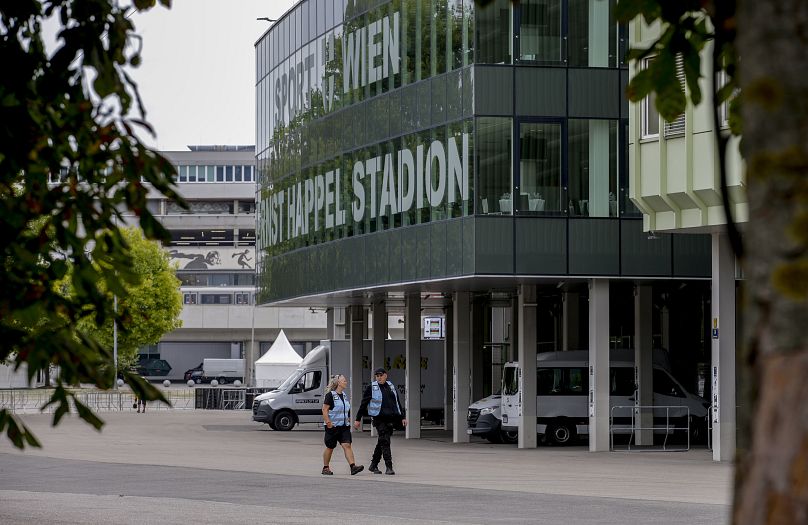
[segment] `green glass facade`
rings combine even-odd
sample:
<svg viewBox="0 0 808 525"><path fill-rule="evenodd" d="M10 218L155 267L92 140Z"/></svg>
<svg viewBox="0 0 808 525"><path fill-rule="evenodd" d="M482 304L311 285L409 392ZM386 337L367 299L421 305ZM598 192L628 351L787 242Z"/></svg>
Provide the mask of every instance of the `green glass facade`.
<svg viewBox="0 0 808 525"><path fill-rule="evenodd" d="M627 102L622 94L628 74L623 61L625 37L613 18L614 0L493 0L482 7L472 0L310 0L298 3L257 42L257 84L258 246L264 255L259 274L260 302L270 302L324 293L429 280L486 275L700 276L709 274L709 264L681 264L679 254L703 247L680 247L670 238L649 242L642 233L639 215L628 199L626 150Z"/></svg>

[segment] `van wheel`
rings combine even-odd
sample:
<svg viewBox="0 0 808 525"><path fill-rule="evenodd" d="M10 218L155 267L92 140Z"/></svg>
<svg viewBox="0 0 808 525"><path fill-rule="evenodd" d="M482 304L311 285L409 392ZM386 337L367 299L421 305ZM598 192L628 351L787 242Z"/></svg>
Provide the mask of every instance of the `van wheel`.
<svg viewBox="0 0 808 525"><path fill-rule="evenodd" d="M201 378L197 378L194 380L195 384L200 384L202 383L202 379Z"/></svg>
<svg viewBox="0 0 808 525"><path fill-rule="evenodd" d="M547 430L546 435L547 440L552 444L562 446L570 444L575 440L575 429L569 422L563 421L557 421L551 424Z"/></svg>
<svg viewBox="0 0 808 525"><path fill-rule="evenodd" d="M500 439L502 443L510 444L514 444L518 443L518 431L508 431L500 430L499 435L500 433Z"/></svg>
<svg viewBox="0 0 808 525"><path fill-rule="evenodd" d="M707 422L706 417L702 418L694 416L691 416L689 422L691 443L702 444L707 442Z"/></svg>
<svg viewBox="0 0 808 525"><path fill-rule="evenodd" d="M220 385L223 385L227 383L227 379L223 377L221 377L216 380L218 381Z"/></svg>
<svg viewBox="0 0 808 525"><path fill-rule="evenodd" d="M291 412L285 411L277 414L273 421L274 428L279 431L290 431L295 426L296 422L295 418Z"/></svg>

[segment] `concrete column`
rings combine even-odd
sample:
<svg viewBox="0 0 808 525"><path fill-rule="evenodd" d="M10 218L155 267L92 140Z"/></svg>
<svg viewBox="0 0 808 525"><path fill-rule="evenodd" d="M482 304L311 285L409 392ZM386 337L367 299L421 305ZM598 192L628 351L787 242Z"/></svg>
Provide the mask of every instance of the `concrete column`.
<svg viewBox="0 0 808 525"><path fill-rule="evenodd" d="M421 344L421 302L420 293L407 293L405 300L405 340L406 348L405 352L406 368L405 372L406 382L405 409L408 422L405 432L405 437L409 439L420 438L421 427L420 418L421 378L420 374Z"/></svg>
<svg viewBox="0 0 808 525"><path fill-rule="evenodd" d="M589 437L589 451L608 451L610 447L609 438L609 281L605 279L591 279L589 287Z"/></svg>
<svg viewBox="0 0 808 525"><path fill-rule="evenodd" d="M730 461L734 457L736 445L736 401L735 382L736 336L735 287L735 259L727 235L723 233L713 233L712 238L712 289L711 294L712 320L711 331L712 371L712 411L711 415L713 428L712 444L713 448L713 460L718 461Z"/></svg>
<svg viewBox="0 0 808 525"><path fill-rule="evenodd" d="M451 414L453 419L452 427L454 443L469 442L469 437L467 433L468 426L467 419L468 407L470 403L470 375L471 331L470 292L457 292L454 294L452 311L453 317L453 335L452 358L453 364L452 393L453 405Z"/></svg>
<svg viewBox="0 0 808 525"><path fill-rule="evenodd" d="M485 304L480 301L472 301L471 306L471 314L472 318L471 331L471 403L484 397L484 368L486 360L484 356L485 322Z"/></svg>
<svg viewBox="0 0 808 525"><path fill-rule="evenodd" d="M638 385L638 389L635 399L635 406L650 406L654 404L653 395L653 367L652 308L652 287L648 285L638 285L635 290L635 375ZM653 445L653 409L643 409L635 408L635 425L642 429L635 434L636 444L641 445Z"/></svg>
<svg viewBox="0 0 808 525"><path fill-rule="evenodd" d="M521 416L518 429L518 448L536 448L537 444L537 372L536 350L537 340L537 327L536 323L537 309L536 285L521 285L519 291L519 318L518 359L521 371L519 389L521 393Z"/></svg>
<svg viewBox="0 0 808 525"><path fill-rule="evenodd" d="M349 320L351 324L350 351L350 372L349 383L350 396L353 420L360 405L362 394L362 385L363 375L362 364L364 321L364 308L360 305L354 305L349 308L350 312ZM332 373L339 373L339 371L332 371Z"/></svg>
<svg viewBox="0 0 808 525"><path fill-rule="evenodd" d="M445 430L452 430L454 425L453 410L454 405L453 392L453 356L454 334L454 314L453 306L449 305L444 309L445 321L444 370L444 426Z"/></svg>
<svg viewBox="0 0 808 525"><path fill-rule="evenodd" d="M327 331L326 335L326 339L330 340L334 340L335 330L335 325L334 327L335 319L335 312L334 308L327 308L326 313L327 321L327 325L326 329Z"/></svg>
<svg viewBox="0 0 808 525"><path fill-rule="evenodd" d="M580 348L580 332L579 328L580 324L579 320L580 316L579 295L577 292L564 292L562 296L563 307L562 318L562 347L564 351L576 350Z"/></svg>
<svg viewBox="0 0 808 525"><path fill-rule="evenodd" d="M670 310L666 303L661 310L661 347L670 353L671 348L670 343Z"/></svg>
<svg viewBox="0 0 808 525"><path fill-rule="evenodd" d="M508 361L512 362L518 359L519 320L519 297L513 297L511 301L510 313L511 325L508 335L509 349L509 354Z"/></svg>
<svg viewBox="0 0 808 525"><path fill-rule="evenodd" d="M372 308L372 347L371 354L370 371L368 376L363 378L363 381L373 381L373 372L376 368L385 367L385 352L384 347L387 336L388 328L388 321L386 303L382 298L374 297ZM375 427L371 426L371 436L375 438L376 434Z"/></svg>
<svg viewBox="0 0 808 525"><path fill-rule="evenodd" d="M372 339L371 372L377 368L381 367L385 367L384 358L384 345L387 338L388 326L388 319L387 315L386 304L383 299L374 299L372 307ZM369 381L370 377L364 379Z"/></svg>

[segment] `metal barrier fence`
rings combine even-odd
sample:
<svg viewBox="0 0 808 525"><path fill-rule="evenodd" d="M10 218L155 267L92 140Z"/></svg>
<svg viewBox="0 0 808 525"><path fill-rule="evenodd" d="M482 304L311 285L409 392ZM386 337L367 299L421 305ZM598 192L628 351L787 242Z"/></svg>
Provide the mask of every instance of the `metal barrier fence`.
<svg viewBox="0 0 808 525"><path fill-rule="evenodd" d="M652 406L624 405L612 407L610 417L610 450L617 450L614 440L615 434L624 435L629 435L629 440L624 451L659 451L682 452L690 450L690 412L688 406ZM650 445L642 445L640 449L635 440L638 431L647 431L651 433L652 441L655 434L664 434L662 446ZM677 431L684 431L686 438L686 446L672 448L668 447L668 439ZM650 426L640 426L641 412L650 411L652 422ZM615 411L620 414L616 417L620 420L630 419L630 425L615 422ZM663 424L655 424L654 421L665 419ZM674 422L684 420L684 425L678 425ZM664 418L661 415L664 410ZM630 413L630 416L622 415Z"/></svg>
<svg viewBox="0 0 808 525"><path fill-rule="evenodd" d="M32 390L2 390L0 394L0 409L5 409L16 414L43 413L53 413L56 409L56 405L51 405L43 409L50 399L51 395L50 391ZM74 392L78 401L87 406L92 410L98 412L136 410L134 395L129 391L90 391L88 392ZM148 410L194 410L194 400L192 391L182 391L162 390L163 396L172 404L169 406L161 402L147 402Z"/></svg>

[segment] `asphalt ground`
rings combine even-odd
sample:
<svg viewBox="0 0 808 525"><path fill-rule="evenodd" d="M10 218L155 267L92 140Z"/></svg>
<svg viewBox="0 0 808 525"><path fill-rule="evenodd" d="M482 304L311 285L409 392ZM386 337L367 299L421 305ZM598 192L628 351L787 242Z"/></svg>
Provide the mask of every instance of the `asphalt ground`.
<svg viewBox="0 0 808 525"><path fill-rule="evenodd" d="M342 454L336 450L331 463L335 476L321 477L322 430L311 424L283 434L251 421L249 412L195 411L152 411L145 413L102 413L107 423L100 434L73 416L52 429L48 415L23 416L44 444L43 450L15 451L5 439L0 440L0 523L219 523L226 521L273 523L304 523L339 518L355 523L543 523L717 523L728 522L732 471L731 465L712 462L706 449L677 453L590 453L585 447L521 449L511 445L495 445L479 440L453 445L450 434L439 430L424 431L421 440L392 439L396 476L374 475L366 471L351 477ZM366 432L354 432L354 448L358 462L367 465L375 440Z"/></svg>

